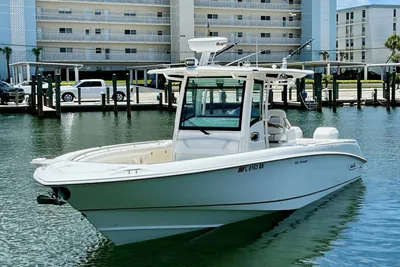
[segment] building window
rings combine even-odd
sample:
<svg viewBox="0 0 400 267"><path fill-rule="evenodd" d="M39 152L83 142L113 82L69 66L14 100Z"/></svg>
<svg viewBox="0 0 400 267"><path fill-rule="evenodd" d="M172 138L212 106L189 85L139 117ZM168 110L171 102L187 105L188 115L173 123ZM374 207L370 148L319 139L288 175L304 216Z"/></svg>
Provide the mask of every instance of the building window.
<svg viewBox="0 0 400 267"><path fill-rule="evenodd" d="M136 16L136 11L125 11L124 14L124 16Z"/></svg>
<svg viewBox="0 0 400 267"><path fill-rule="evenodd" d="M352 38L350 41L350 47L353 47L354 46L354 42Z"/></svg>
<svg viewBox="0 0 400 267"><path fill-rule="evenodd" d="M347 11L346 16L346 20L349 20L349 13Z"/></svg>
<svg viewBox="0 0 400 267"><path fill-rule="evenodd" d="M347 38L346 43L346 47L349 47L350 42Z"/></svg>
<svg viewBox="0 0 400 267"><path fill-rule="evenodd" d="M73 48L60 48L60 53L72 53L73 52Z"/></svg>
<svg viewBox="0 0 400 267"><path fill-rule="evenodd" d="M393 11L393 17L396 17L397 16L397 12L395 8Z"/></svg>
<svg viewBox="0 0 400 267"><path fill-rule="evenodd" d="M393 30L395 33L397 29L395 28L397 28L396 25L397 27L396 23L393 23Z"/></svg>
<svg viewBox="0 0 400 267"><path fill-rule="evenodd" d="M365 18L366 16L366 10L362 10L362 18Z"/></svg>
<svg viewBox="0 0 400 267"><path fill-rule="evenodd" d="M293 38L294 37L293 33L289 33L289 38Z"/></svg>
<svg viewBox="0 0 400 267"><path fill-rule="evenodd" d="M218 19L218 14L207 14L207 18L210 19Z"/></svg>
<svg viewBox="0 0 400 267"><path fill-rule="evenodd" d="M243 32L238 32L237 35L237 37L242 38L243 36Z"/></svg>
<svg viewBox="0 0 400 267"><path fill-rule="evenodd" d="M95 34L101 34L101 29L95 29Z"/></svg>
<svg viewBox="0 0 400 267"><path fill-rule="evenodd" d="M137 49L135 48L125 48L125 53L133 53L133 54L137 53Z"/></svg>
<svg viewBox="0 0 400 267"><path fill-rule="evenodd" d="M350 19L353 20L354 18L354 12L351 12L350 15Z"/></svg>
<svg viewBox="0 0 400 267"><path fill-rule="evenodd" d="M210 35L208 36L212 36L217 37L218 36L218 32L210 32Z"/></svg>
<svg viewBox="0 0 400 267"><path fill-rule="evenodd" d="M338 41L336 39L336 48L338 48Z"/></svg>
<svg viewBox="0 0 400 267"><path fill-rule="evenodd" d="M237 2L242 2L242 0L237 0Z"/></svg>
<svg viewBox="0 0 400 267"><path fill-rule="evenodd" d="M96 9L94 12L95 15L101 15L101 13L102 13L100 9Z"/></svg>
<svg viewBox="0 0 400 267"><path fill-rule="evenodd" d="M163 31L157 31L157 35L161 36L162 34L163 36Z"/></svg>
<svg viewBox="0 0 400 267"><path fill-rule="evenodd" d="M261 20L265 21L269 21L270 20L270 16L261 16Z"/></svg>
<svg viewBox="0 0 400 267"><path fill-rule="evenodd" d="M72 13L72 9L70 8L60 8L58 12L60 13L58 14L71 14Z"/></svg>
<svg viewBox="0 0 400 267"><path fill-rule="evenodd" d="M238 49L237 52L238 56L239 55L243 54L243 49Z"/></svg>
<svg viewBox="0 0 400 267"><path fill-rule="evenodd" d="M362 38L362 46L365 46L366 42L366 39L364 38Z"/></svg>
<svg viewBox="0 0 400 267"><path fill-rule="evenodd" d="M289 19L289 21L293 21L294 20L293 16L290 16Z"/></svg>
<svg viewBox="0 0 400 267"><path fill-rule="evenodd" d="M136 35L136 30L133 30L125 29L125 35Z"/></svg>
<svg viewBox="0 0 400 267"><path fill-rule="evenodd" d="M237 15L237 19L240 20L244 19L243 18L243 16L241 15Z"/></svg>
<svg viewBox="0 0 400 267"><path fill-rule="evenodd" d="M336 14L336 22L340 21L339 20L339 14Z"/></svg>
<svg viewBox="0 0 400 267"><path fill-rule="evenodd" d="M289 0L289 4L293 4L294 3L293 0Z"/></svg>
<svg viewBox="0 0 400 267"><path fill-rule="evenodd" d="M269 33L261 33L260 36L262 38L270 38L271 36L271 34Z"/></svg>
<svg viewBox="0 0 400 267"><path fill-rule="evenodd" d="M271 50L264 50L260 53L263 54L269 54L267 55L271 54Z"/></svg>
<svg viewBox="0 0 400 267"><path fill-rule="evenodd" d="M362 60L365 60L365 51L362 51Z"/></svg>
<svg viewBox="0 0 400 267"><path fill-rule="evenodd" d="M349 26L346 26L346 35L349 34Z"/></svg>
<svg viewBox="0 0 400 267"><path fill-rule="evenodd" d="M72 28L59 28L59 33L72 33Z"/></svg>
<svg viewBox="0 0 400 267"><path fill-rule="evenodd" d="M261 0L261 3L270 3L270 0Z"/></svg>
<svg viewBox="0 0 400 267"><path fill-rule="evenodd" d="M157 17L161 18L162 16L163 18L163 13L161 12L157 12Z"/></svg>
<svg viewBox="0 0 400 267"><path fill-rule="evenodd" d="M102 52L102 48L96 48L95 51L96 54L101 54Z"/></svg>
<svg viewBox="0 0 400 267"><path fill-rule="evenodd" d="M353 60L354 58L354 56L352 52L350 54L350 60Z"/></svg>

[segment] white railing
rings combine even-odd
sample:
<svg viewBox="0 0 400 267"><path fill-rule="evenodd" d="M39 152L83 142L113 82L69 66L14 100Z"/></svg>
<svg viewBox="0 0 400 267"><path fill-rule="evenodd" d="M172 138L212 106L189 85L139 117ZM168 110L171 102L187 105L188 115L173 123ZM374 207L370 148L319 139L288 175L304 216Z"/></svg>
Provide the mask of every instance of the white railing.
<svg viewBox="0 0 400 267"><path fill-rule="evenodd" d="M85 42L93 42L91 41L100 42L114 42L147 43L170 43L171 37L168 35L135 35L113 34L104 34L106 33L98 34L91 34L67 33L37 32L37 41L53 41L62 42L66 41Z"/></svg>
<svg viewBox="0 0 400 267"><path fill-rule="evenodd" d="M290 53L277 52L273 52L272 50L271 54L258 54L258 61L261 62L282 62L282 59ZM215 58L215 61L227 62L231 62L249 55L253 53L250 52L244 52L241 54L236 53L238 52L230 52L228 51ZM255 62L256 60L256 55L254 55L246 58L241 61L246 61ZM295 55L291 57L290 61L296 61L300 60L300 56L299 55Z"/></svg>
<svg viewBox="0 0 400 267"><path fill-rule="evenodd" d="M107 23L111 22L118 23L130 23L153 24L170 24L170 17L159 17L155 14L150 14L141 13L134 16L124 16L124 13L120 13L117 15L98 15L81 13L61 14L55 11L53 12L41 12L36 14L36 19L39 21L71 21L82 22L86 23L89 22L103 22Z"/></svg>
<svg viewBox="0 0 400 267"><path fill-rule="evenodd" d="M42 57L44 61L74 61L85 62L89 61L106 62L128 62L132 61L143 62L170 62L171 56L163 52L154 52L124 53L119 52L117 53L112 53L106 54L104 53L98 54L90 52L91 53L79 52L70 53L48 52L44 51Z"/></svg>
<svg viewBox="0 0 400 267"><path fill-rule="evenodd" d="M85 2L92 3L113 4L117 3L122 4L127 4L132 5L130 4L147 5L158 5L169 6L171 1L167 0L57 0L60 2ZM36 1L44 2L55 1L53 0L38 0Z"/></svg>
<svg viewBox="0 0 400 267"><path fill-rule="evenodd" d="M263 20L245 19L241 20L235 19L229 19L221 18L215 19L199 18L195 18L195 25L200 26L198 25L202 25L207 26L209 22L211 30L213 25L226 26L240 26L247 27L245 26L260 27L283 27L294 28L292 27L300 28L301 26L301 22L299 21L285 21L287 22L280 20Z"/></svg>
<svg viewBox="0 0 400 267"><path fill-rule="evenodd" d="M261 45L265 44L278 45L301 45L301 38L293 38L275 37L265 38L250 36L252 37L243 36L245 37L229 37L230 33L219 33L220 36L227 37L229 43L234 43L238 41L239 41L239 44L255 45L257 44ZM200 32L196 32L195 35L196 38L200 37L204 37L205 35Z"/></svg>
<svg viewBox="0 0 400 267"><path fill-rule="evenodd" d="M211 7L224 8L247 9L274 10L291 10L289 11L296 10L301 10L301 5L297 4L273 3L264 3L250 2L224 1L202 0L195 0L194 2L195 6L200 7Z"/></svg>

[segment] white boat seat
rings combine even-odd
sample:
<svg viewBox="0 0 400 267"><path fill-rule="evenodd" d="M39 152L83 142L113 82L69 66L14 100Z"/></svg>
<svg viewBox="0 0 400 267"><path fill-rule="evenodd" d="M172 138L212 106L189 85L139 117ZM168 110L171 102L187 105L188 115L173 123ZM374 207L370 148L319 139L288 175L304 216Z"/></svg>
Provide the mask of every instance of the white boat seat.
<svg viewBox="0 0 400 267"><path fill-rule="evenodd" d="M268 111L268 127L269 141L281 143L279 142L285 142L287 139L287 124L286 113L282 110L274 110L274 109Z"/></svg>

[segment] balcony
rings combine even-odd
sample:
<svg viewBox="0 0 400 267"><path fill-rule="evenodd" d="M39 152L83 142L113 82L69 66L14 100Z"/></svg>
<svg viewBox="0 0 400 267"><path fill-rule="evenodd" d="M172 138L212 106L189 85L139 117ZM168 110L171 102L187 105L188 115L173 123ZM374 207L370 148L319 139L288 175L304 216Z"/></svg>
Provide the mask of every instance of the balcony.
<svg viewBox="0 0 400 267"><path fill-rule="evenodd" d="M71 22L94 23L110 23L133 24L147 24L170 25L170 17L157 17L157 14L151 14L139 13L135 16L124 16L124 13L119 13L115 15L98 15L81 13L61 14L57 11L47 12L37 12L36 17L36 21L66 21Z"/></svg>
<svg viewBox="0 0 400 267"><path fill-rule="evenodd" d="M297 4L274 3L265 3L249 2L225 1L205 0L195 0L194 3L195 7L221 8L244 9L268 10L273 10L296 11L301 11L301 5Z"/></svg>
<svg viewBox="0 0 400 267"><path fill-rule="evenodd" d="M227 37L229 43L233 43L239 41L240 41L239 45L293 45L298 46L296 45L301 45L301 38L287 38L275 37L265 38L250 36L249 37L245 36L246 37ZM203 34L196 33L195 37L204 37L204 34ZM225 36L223 37L229 36L229 33L225 34L225 35L220 33L220 36Z"/></svg>
<svg viewBox="0 0 400 267"><path fill-rule="evenodd" d="M42 57L44 61L65 61L69 62L73 61L82 62L170 62L172 57L164 52L148 52L130 53L132 54L119 52L117 53L109 53L111 54L99 53L100 54L89 52L88 53L82 52L65 53L55 52L48 52L44 51Z"/></svg>
<svg viewBox="0 0 400 267"><path fill-rule="evenodd" d="M169 6L171 1L167 0L56 0L58 1L50 0L35 0L38 2L76 2L86 3L107 4L125 4L130 5L134 4L138 5L155 6Z"/></svg>
<svg viewBox="0 0 400 267"><path fill-rule="evenodd" d="M282 59L290 53L274 52L272 50L271 54L258 54L258 62L282 62ZM254 52L244 52L241 54L236 53L238 52L230 52L228 51L215 58L215 61L227 62L231 62L249 55L253 53ZM244 61L256 62L256 55L254 55L244 59L242 60ZM295 55L291 57L290 61L299 61L300 59L300 55Z"/></svg>
<svg viewBox="0 0 400 267"><path fill-rule="evenodd" d="M170 35L135 35L113 34L85 34L67 33L37 32L37 41L60 42L115 42L138 43L152 43L169 44L171 39Z"/></svg>
<svg viewBox="0 0 400 267"><path fill-rule="evenodd" d="M214 26L223 26L246 27L262 27L285 28L300 28L302 22L298 21L293 21L271 20L265 20L245 19L241 20L235 19L227 19L221 18L215 19L199 18L195 18L195 26L206 26L209 22L211 28Z"/></svg>

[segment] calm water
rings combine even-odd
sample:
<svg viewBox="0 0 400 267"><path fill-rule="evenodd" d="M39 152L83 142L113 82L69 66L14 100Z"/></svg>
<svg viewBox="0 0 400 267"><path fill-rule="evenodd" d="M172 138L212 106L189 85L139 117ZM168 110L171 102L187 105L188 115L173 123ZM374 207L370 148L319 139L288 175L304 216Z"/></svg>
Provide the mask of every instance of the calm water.
<svg viewBox="0 0 400 267"><path fill-rule="evenodd" d="M353 184L343 190L291 214L278 214L275 218L266 217L223 228L204 237L186 242L171 240L116 247L99 234L80 214L67 205L61 207L37 205L35 196L48 191L36 183L31 176L35 168L28 163L35 157L53 157L66 152L89 147L127 142L171 138L172 134L174 115L158 111L134 112L129 121L123 112L116 116L112 113L94 113L64 114L61 121L49 119L39 120L28 115L0 115L0 266L225 266L400 266L400 178L399 157L400 113L397 109L388 114L384 108L365 108L360 111L350 107L340 109L336 115L326 108L323 113L287 111L292 125L301 126L306 136L311 136L315 127L332 125L338 128L342 137L358 139L368 162L364 169L363 180Z"/></svg>

